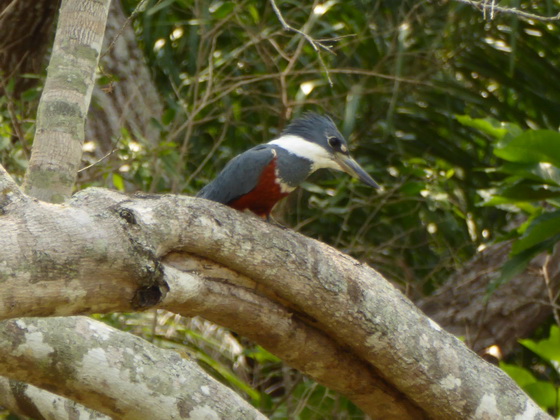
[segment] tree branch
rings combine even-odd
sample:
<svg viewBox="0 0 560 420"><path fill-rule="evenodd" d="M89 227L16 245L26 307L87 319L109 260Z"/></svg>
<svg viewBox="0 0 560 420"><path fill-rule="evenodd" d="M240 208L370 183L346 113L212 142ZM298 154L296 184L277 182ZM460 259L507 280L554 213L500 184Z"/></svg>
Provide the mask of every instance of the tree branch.
<svg viewBox="0 0 560 420"><path fill-rule="evenodd" d="M548 418L513 382L504 372L480 359L463 344L430 321L399 292L373 270L326 245L213 202L181 196L127 196L101 189L88 189L75 195L68 205L59 206L42 203L14 208L2 218L13 218L18 211L22 213L20 224L7 223L1 227L0 248L0 260L7 262L0 269L0 300L5 306L1 313L21 316L21 312L5 303L20 304L13 297L24 280L32 276L35 290L42 290L45 296L35 296L39 303L66 288L69 278L76 281L71 288L78 288L81 277L92 283L108 281L99 291L99 297L75 296L70 304L59 298L57 312L85 310L84 301L92 305L131 306L119 293L122 276L126 280L129 299L136 287L131 279L159 258L163 283L171 284L170 294L160 305L190 315L189 304L216 320L238 329L286 357L326 383L330 366L312 364L314 348L303 345L308 338L313 345L330 346L323 354L327 360L341 359L344 367L355 373L364 365L365 374L356 377L366 386L366 399L385 395L392 408L411 415L391 418L471 418L476 417L507 418L519 415L537 419ZM220 280L208 283L197 277L207 269L203 261L188 267L179 280L171 269L171 254L178 251L212 260L207 277L215 277L215 264L234 270L238 283L234 288L220 284ZM132 253L132 259L120 264L95 262L88 270L73 270L83 262L62 253L77 250L83 261L96 247L91 244L108 242L113 253ZM4 251L13 242L26 249L25 236L16 241L17 233L33 232L35 253L30 254ZM360 391L348 386L344 391L363 407ZM290 330L296 343L302 343L301 352L289 351ZM374 416L381 402L373 400L370 415ZM104 286L118 292L104 294ZM277 327L282 337L273 337ZM414 417L414 407L423 411ZM72 244L70 251L66 242L69 237ZM256 315L263 308L264 318ZM65 224L77 226L70 231ZM258 286L251 286L247 281L254 281ZM113 276L112 269L121 276ZM40 221L41 229L34 228ZM342 357L346 351L349 359ZM9 257L14 253L20 258Z"/></svg>
<svg viewBox="0 0 560 420"><path fill-rule="evenodd" d="M547 255L543 254L535 258L526 270L488 295L488 287L500 276L500 268L508 261L512 242L503 242L490 246L467 263L431 296L419 300L416 304L429 316L454 335L464 337L469 347L478 352L492 345L498 345L505 356L517 345L519 337L526 337L533 333L536 327L550 317L555 299L550 300L558 291L560 284L560 268L557 263L546 269L546 276L543 275L543 268L546 268ZM560 248L556 247L550 260L557 261L560 257Z"/></svg>
<svg viewBox="0 0 560 420"><path fill-rule="evenodd" d="M167 279L171 291L160 305L164 309L189 317L196 315L233 330L257 343L295 368L331 389L345 395L366 412L375 417L387 419L421 419L425 417L420 409L412 404L376 371L313 325L313 321L290 306L289 302L276 303L272 293L250 279L208 260L191 255L172 253L165 258Z"/></svg>
<svg viewBox="0 0 560 420"><path fill-rule="evenodd" d="M489 2L486 0L481 1L471 0L456 0L456 1L467 4L471 5L481 10L485 13L490 10L491 14L490 19L492 19L495 12L499 12L508 14L512 14L519 17L526 19L530 19L535 20L546 22L556 21L560 20L560 13L554 16L542 16L531 13L525 12L521 10L500 6L495 5L493 0Z"/></svg>
<svg viewBox="0 0 560 420"><path fill-rule="evenodd" d="M319 60L324 71L330 86L334 86L330 75L329 70L325 63L321 54L321 49L322 49L332 54L335 54L329 46L315 39L309 35L302 31L293 27L286 22L284 18L275 1L276 0L270 0L270 3L273 9L273 10L282 26L285 30L294 32L300 35L306 39L317 53Z"/></svg>
<svg viewBox="0 0 560 420"><path fill-rule="evenodd" d="M0 374L10 378L28 382L76 401L114 418L141 420L191 418L262 419L266 418L234 392L211 378L194 362L180 357L176 352L159 348L138 337L115 329L86 317L44 319L30 318L0 322L0 351L3 356L0 365Z"/></svg>
<svg viewBox="0 0 560 420"><path fill-rule="evenodd" d="M0 376L0 405L17 414L35 419L79 420L110 420L110 417L87 408L73 401L36 387L19 381L13 380Z"/></svg>
<svg viewBox="0 0 560 420"><path fill-rule="evenodd" d="M84 138L84 124L88 109L94 84L94 76L98 62L109 8L110 0L67 0L62 2L57 30L49 66L47 78L38 109L36 133L28 169L25 176L24 189L31 196L50 202L64 202L70 197L76 179L81 157Z"/></svg>

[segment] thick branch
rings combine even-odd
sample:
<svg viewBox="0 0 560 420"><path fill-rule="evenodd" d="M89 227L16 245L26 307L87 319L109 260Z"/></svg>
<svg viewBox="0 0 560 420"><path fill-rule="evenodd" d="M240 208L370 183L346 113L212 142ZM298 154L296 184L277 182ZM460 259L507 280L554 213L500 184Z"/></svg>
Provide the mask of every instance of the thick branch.
<svg viewBox="0 0 560 420"><path fill-rule="evenodd" d="M62 2L56 36L48 69L48 75L39 106L37 118L37 127L31 157L25 179L25 191L32 196L48 202L63 202L70 197L76 178L80 162L84 137L84 126L94 84L94 76L100 53L110 0L66 0Z"/></svg>
<svg viewBox="0 0 560 420"><path fill-rule="evenodd" d="M190 418L265 419L262 415L235 393L209 377L194 362L182 358L174 351L161 349L135 336L120 331L86 317L51 319L31 318L0 322L0 350L4 359L0 366L0 375L27 382L74 400L114 418L141 420ZM59 328L52 328L55 321Z"/></svg>
<svg viewBox="0 0 560 420"><path fill-rule="evenodd" d="M0 376L0 405L19 415L33 418L35 420L49 419L66 420L110 420L110 417L87 408L73 401L36 387L19 381L13 380Z"/></svg>
<svg viewBox="0 0 560 420"><path fill-rule="evenodd" d="M20 264L21 259L12 258L0 268L1 302L18 302L9 297L19 286L13 279L20 272L35 279L34 288L57 295L61 295L64 282L74 279L76 288L83 277L93 284L107 278L106 288L112 280L116 295L78 296L70 303L60 299L58 311L86 310L82 305L83 298L89 298L90 305L126 305L119 293L121 280L110 271L122 272L123 264L118 258L105 265L93 258L94 265L77 275L72 271L99 250L90 244L109 242L107 256L126 250L134 255L161 259L162 272L173 286L165 304L176 311L191 314L187 306L181 307L181 302L190 302L209 318L236 328L278 352L325 383L333 378L324 371L331 366L312 365L309 351L289 352L290 331L294 334L294 341L306 349L305 340L330 348L323 355L327 361L341 358L344 367L355 373L360 365L367 367L365 374L356 377L365 387L364 393L350 386L345 389L349 396L358 399L382 397L405 413L414 413L414 406L424 410L416 418L424 415L431 418L512 418L517 414L529 419L548 418L513 382L505 373L481 360L462 343L429 320L400 293L370 268L323 244L288 230L284 230L212 202L180 196L140 196L132 198L102 189L89 189L77 194L66 207L41 203L13 208L0 219L20 220L21 224L7 223L1 227L9 236L0 237L0 254L7 246L21 245L25 265L47 255L53 261L65 261L65 264L37 265L37 272L28 273ZM171 252L182 251L206 258L252 280L230 280L237 288L201 280L197 273L207 270L204 264L187 268L187 275L181 274L180 287L170 270ZM132 260L127 272L133 278L146 263L141 258ZM69 239L81 258L64 259L59 250L66 250ZM16 303L0 312L21 316ZM31 229L35 243L25 244L25 234ZM280 337L265 338L274 333L277 324ZM259 285L253 290L246 282L253 281ZM254 315L264 307L265 316ZM41 250L35 253L25 252L27 248ZM225 300L234 292L236 299ZM208 296L209 303L204 303L202 296ZM172 293L182 293L184 297L176 297ZM50 272L48 280L40 277ZM357 401L363 407L370 403ZM211 269L208 277L216 276ZM18 231L23 238L18 243Z"/></svg>
<svg viewBox="0 0 560 420"><path fill-rule="evenodd" d="M248 278L216 264L209 260L181 254L172 254L166 257L166 263L182 270L177 271L167 265L166 278L171 290L160 307L187 316L199 315L213 322L231 329L254 341L292 366L326 386L345 395L366 412L378 418L401 420L410 419L419 420L425 417L420 409L407 401L405 397L387 382L369 365L311 325L313 320L305 319L305 314L298 313L266 297L267 290Z"/></svg>
<svg viewBox="0 0 560 420"><path fill-rule="evenodd" d="M6 235L0 238L0 257L8 264L3 272L0 267L0 318L36 315L66 315L88 312L133 311L132 300L138 290L150 290L150 270L146 270L144 281L141 275L142 267L157 263L144 257L154 252L140 252L141 247L160 247L135 227L134 214L114 207L118 201L127 200L126 196L101 190L90 190L93 194L81 193L75 198L80 207L53 205L26 199L18 208L11 208L0 221ZM189 255L180 257L169 255L158 265L162 268L161 289L170 282L171 292L159 307L189 316L199 315L228 327L257 342L295 367L329 387L348 396L367 412L381 414L386 418L422 418L422 413L368 365L313 326L305 324L305 314L297 314L265 296L267 292L252 280L205 260ZM172 266L177 266L186 272L175 271ZM58 250L67 250L63 258ZM56 264L57 256L64 262ZM15 270L16 276L8 275ZM95 243L104 245L95 248Z"/></svg>
<svg viewBox="0 0 560 420"><path fill-rule="evenodd" d="M278 302L286 303L297 316L283 327L286 332L292 327L299 328L299 320L338 343L383 379L394 390L393 396L403 395L409 407L421 407L429 418L468 418L486 415L493 418L512 418L516 415L524 415L528 418L548 418L505 373L481 360L454 337L443 331L419 311L399 292L370 268L323 244L288 230L284 230L212 202L180 196L149 196L132 198L102 189L90 189L76 195L69 206L54 206L39 202L42 213L37 219L32 219L33 206L22 206L19 228L24 235L31 227L35 242L20 251L31 261L45 254L55 261L62 260L58 250L66 249L70 237L73 249L89 246L76 253L87 261L95 251L91 244L109 241L112 252L119 252L124 242L133 245L132 254L163 258L171 252L180 250L206 258L245 275L267 290L266 297L279 296ZM35 273L35 289L60 293L70 270L57 270L56 263L51 267L39 266L43 273L53 273L48 281L41 281L39 272ZM18 286L7 273L7 269L21 270L19 260L12 258L7 266L0 266L0 280L10 287L0 288L2 294L12 293ZM77 287L81 278L86 277L95 284L91 270L107 270L103 277L111 278L112 264L102 264L93 258L96 267L71 277ZM10 244L19 244L15 232L7 240L0 236L0 253ZM70 303L60 302L59 311L75 310L81 299L77 298ZM43 240L58 231L67 232L52 243ZM64 265L67 269L80 263L75 259L67 259ZM115 301L115 295L100 297L105 303ZM15 224L7 223L3 229L9 235ZM17 304L7 309L17 315ZM3 217L16 217L16 209ZM60 213L55 217L48 214L48 210ZM307 363L304 358L298 358L303 367ZM35 249L34 253L25 253L26 248ZM279 342L278 348L281 352L285 342ZM270 330L269 324L264 324L263 330ZM26 224L27 218L38 221ZM7 298L0 302L15 302ZM265 322L256 317L255 322Z"/></svg>
<svg viewBox="0 0 560 420"><path fill-rule="evenodd" d="M8 189L0 192L0 276L0 319L25 316L67 315L80 313L103 312L148 307L158 303L167 291L160 265L156 257L135 241L134 226L128 213L112 209L109 200L100 212L93 212L83 209L46 203L24 197L14 201L13 197L16 193Z"/></svg>
<svg viewBox="0 0 560 420"><path fill-rule="evenodd" d="M549 418L513 382L503 371L484 362L453 336L449 335L427 318L400 293L374 271L326 245L289 231L256 221L214 203L177 197L176 201L159 200L156 206L145 206L139 201L124 204L126 208L136 215L139 224L151 232L150 237L154 238L163 233L167 245L181 246L187 251L203 256L251 277L316 320L321 329L336 340L346 345L378 371L413 402L434 418L464 418L486 416L497 418L512 418L520 413L532 418ZM160 213L166 215L167 224L155 223ZM161 246L157 253L165 254L168 250Z"/></svg>

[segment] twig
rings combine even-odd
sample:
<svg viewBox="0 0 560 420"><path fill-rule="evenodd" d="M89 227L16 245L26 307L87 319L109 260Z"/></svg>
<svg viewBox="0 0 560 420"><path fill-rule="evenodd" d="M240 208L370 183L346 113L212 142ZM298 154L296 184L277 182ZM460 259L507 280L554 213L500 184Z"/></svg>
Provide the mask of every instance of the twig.
<svg viewBox="0 0 560 420"><path fill-rule="evenodd" d="M550 282L550 278L548 268L551 259L551 255L549 253L546 258L545 262L542 268L542 273L546 286L550 304L552 309L554 318L558 326L560 326L560 316L558 312L558 308L555 306L555 302L556 298L554 295Z"/></svg>
<svg viewBox="0 0 560 420"><path fill-rule="evenodd" d="M12 11L10 10L14 8L16 3L17 3L17 0L12 0L8 6L4 8L4 9L0 14L0 18L1 20L4 16Z"/></svg>
<svg viewBox="0 0 560 420"><path fill-rule="evenodd" d="M112 150L95 162L85 167L78 170L77 173L83 172L84 171L98 164L107 158L114 153L117 149L118 144L122 138L122 136L119 136L112 149Z"/></svg>
<svg viewBox="0 0 560 420"><path fill-rule="evenodd" d="M130 15L125 21L121 27L113 38L108 46L104 52L100 55L100 61L114 46L119 37L120 37L126 28L130 23L140 12L143 8L147 0L142 0L136 7Z"/></svg>
<svg viewBox="0 0 560 420"><path fill-rule="evenodd" d="M283 17L281 12L276 4L275 0L270 0L271 5L278 19L285 30L294 32L304 37L311 45L317 53L320 63L325 72L328 81L330 86L333 86L333 83L330 77L330 74L321 54L321 49L322 49L334 55L336 54L331 50L329 46L324 44L324 43L313 38L304 32L300 30L293 27L287 23Z"/></svg>
<svg viewBox="0 0 560 420"><path fill-rule="evenodd" d="M110 80L109 87L105 89L111 93L114 80L113 75L106 73L104 69L102 64L102 60L114 47L117 41L131 21L138 15L143 8L147 0L142 0L136 7L130 15L125 21L121 27L111 41L106 50L101 53L98 64L98 67L101 74L106 77Z"/></svg>
<svg viewBox="0 0 560 420"><path fill-rule="evenodd" d="M225 123L223 126L222 131L218 139L215 143L210 151L196 169L189 177L185 183L185 185L189 185L190 183L198 174L204 167L209 160L213 158L216 151L224 141L226 137L227 130L229 127L231 110L226 113Z"/></svg>
<svg viewBox="0 0 560 420"><path fill-rule="evenodd" d="M490 19L493 19L495 11L498 12L510 14L513 14L522 18L529 19L537 20L545 22L557 21L560 20L560 12L554 16L542 16L531 13L526 12L516 9L505 7L495 5L493 0L488 5L488 0L477 1L473 0L456 0L456 1L474 6L482 10L484 14L484 17L486 17L486 11L490 9Z"/></svg>

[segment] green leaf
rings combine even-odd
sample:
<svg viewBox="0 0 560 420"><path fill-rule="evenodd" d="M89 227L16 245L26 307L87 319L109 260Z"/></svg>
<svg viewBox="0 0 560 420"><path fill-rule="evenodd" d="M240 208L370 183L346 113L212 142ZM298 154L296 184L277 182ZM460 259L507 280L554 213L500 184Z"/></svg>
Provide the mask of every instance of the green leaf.
<svg viewBox="0 0 560 420"><path fill-rule="evenodd" d="M517 254L542 242L552 237L560 234L560 211L554 211L556 212L546 213L534 219L521 238L514 243L512 247L512 254Z"/></svg>
<svg viewBox="0 0 560 420"><path fill-rule="evenodd" d="M422 182L416 182L412 181L406 183L401 187L399 191L403 194L407 196L417 196L420 192L421 191L426 188L426 184Z"/></svg>
<svg viewBox="0 0 560 420"><path fill-rule="evenodd" d="M523 388L536 403L541 407L545 409L558 407L559 397L559 389L555 387L552 383L543 381L537 381L530 384Z"/></svg>
<svg viewBox="0 0 560 420"><path fill-rule="evenodd" d="M501 139L508 133L507 129L501 127L501 125L499 121L492 119L486 119L472 118L467 115L456 115L457 120L463 125L469 127L474 128L497 139Z"/></svg>
<svg viewBox="0 0 560 420"><path fill-rule="evenodd" d="M235 6L235 2L224 2L215 10L214 10L212 14L214 19L222 19L228 16L233 10Z"/></svg>
<svg viewBox="0 0 560 420"><path fill-rule="evenodd" d="M529 182L519 182L519 183L503 188L493 197L484 203L485 206L495 206L505 204L510 204L522 202L530 202L543 200L560 197L560 188L552 187L544 188L540 185Z"/></svg>
<svg viewBox="0 0 560 420"><path fill-rule="evenodd" d="M506 144L493 150L495 155L507 161L521 163L548 163L560 168L560 133L550 130L530 130L514 138Z"/></svg>
<svg viewBox="0 0 560 420"><path fill-rule="evenodd" d="M122 177L118 174L113 174L112 177L112 181L115 188L120 191L123 192L125 191L124 182Z"/></svg>
<svg viewBox="0 0 560 420"><path fill-rule="evenodd" d="M554 324L551 327L549 338L538 341L539 342L528 339L519 340L520 343L544 359L549 362L553 361L560 362L560 328Z"/></svg>
<svg viewBox="0 0 560 420"><path fill-rule="evenodd" d="M560 186L560 169L557 167L549 164L537 163L516 163L508 162L498 169L500 172L531 180L545 184Z"/></svg>
<svg viewBox="0 0 560 420"><path fill-rule="evenodd" d="M522 367L502 362L500 362L500 368L506 372L520 387L524 387L528 385L537 381L533 374L528 370Z"/></svg>
<svg viewBox="0 0 560 420"><path fill-rule="evenodd" d="M176 109L174 108L168 108L164 113L162 117L162 124L166 126L167 125L168 125L173 121L176 116Z"/></svg>

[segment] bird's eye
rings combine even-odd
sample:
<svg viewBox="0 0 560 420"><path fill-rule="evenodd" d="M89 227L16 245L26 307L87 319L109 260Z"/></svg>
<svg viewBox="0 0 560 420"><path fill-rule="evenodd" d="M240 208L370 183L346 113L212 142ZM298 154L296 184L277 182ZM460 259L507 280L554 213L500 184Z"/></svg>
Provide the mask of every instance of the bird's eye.
<svg viewBox="0 0 560 420"><path fill-rule="evenodd" d="M339 138L335 137L329 137L328 140L329 145L335 150L340 150L342 143L342 142Z"/></svg>

